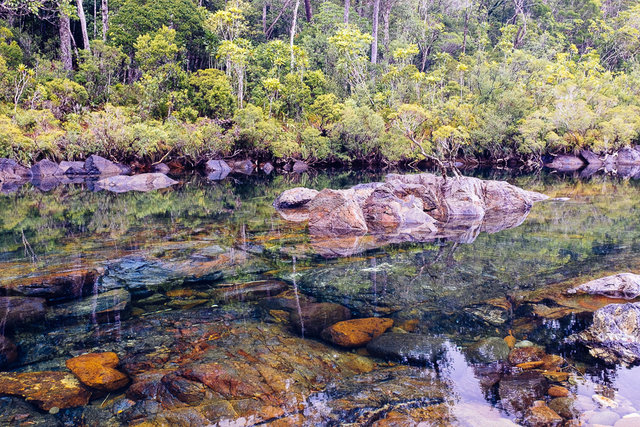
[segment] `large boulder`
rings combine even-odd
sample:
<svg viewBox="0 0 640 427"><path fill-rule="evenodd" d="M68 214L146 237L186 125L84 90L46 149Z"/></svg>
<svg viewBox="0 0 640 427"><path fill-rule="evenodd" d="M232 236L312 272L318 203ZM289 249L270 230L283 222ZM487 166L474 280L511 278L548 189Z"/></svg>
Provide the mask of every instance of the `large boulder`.
<svg viewBox="0 0 640 427"><path fill-rule="evenodd" d="M102 179L96 183L96 187L118 193L133 191L145 192L169 187L178 183L178 182L161 173L147 173L132 176L124 175L117 175Z"/></svg>
<svg viewBox="0 0 640 427"><path fill-rule="evenodd" d="M58 165L65 175L86 175L87 173L84 167L86 162L78 161L63 161Z"/></svg>
<svg viewBox="0 0 640 427"><path fill-rule="evenodd" d="M221 180L227 177L231 171L231 167L223 160L209 160L205 165L205 170L207 174L208 179L213 180Z"/></svg>
<svg viewBox="0 0 640 427"><path fill-rule="evenodd" d="M618 165L640 165L640 151L630 148L626 147L619 150L617 154L616 163Z"/></svg>
<svg viewBox="0 0 640 427"><path fill-rule="evenodd" d="M297 187L285 191L278 196L274 202L274 206L278 209L285 209L298 208L304 206L316 197L319 193L317 190L301 187Z"/></svg>
<svg viewBox="0 0 640 427"><path fill-rule="evenodd" d="M354 198L354 190L339 190L323 189L308 205L310 214L309 219L309 230L312 235L328 236L361 235L366 234L368 230L363 211Z"/></svg>
<svg viewBox="0 0 640 427"><path fill-rule="evenodd" d="M6 158L0 158L0 181L17 181L27 179L31 177L31 170L19 164L14 160Z"/></svg>
<svg viewBox="0 0 640 427"><path fill-rule="evenodd" d="M436 238L447 238L461 242L472 241L480 231L494 232L519 225L525 218L534 203L546 199L545 195L521 189L502 181L485 181L471 177L445 178L431 174L402 175L390 174L385 179L385 183L361 184L345 190L323 190L314 197L314 190L299 188L285 191L276 200L274 204L284 219L299 221L309 220L309 231L315 236L332 238L363 235L370 231L379 236L386 235L386 242L412 240L424 241Z"/></svg>
<svg viewBox="0 0 640 427"><path fill-rule="evenodd" d="M603 164L603 160L597 154L592 151L588 150L581 150L580 155L580 157L586 161L589 166L597 166L598 168L602 166Z"/></svg>
<svg viewBox="0 0 640 427"><path fill-rule="evenodd" d="M566 291L570 294L579 294L602 295L613 298L634 299L640 296L640 275L629 273L622 273L605 277L593 280Z"/></svg>
<svg viewBox="0 0 640 427"><path fill-rule="evenodd" d="M64 170L60 168L58 164L48 159L43 159L38 162L31 167L31 174L34 179L50 177L64 175Z"/></svg>
<svg viewBox="0 0 640 427"><path fill-rule="evenodd" d="M592 326L580 333L572 336L568 340L581 342L589 348L592 355L601 359L608 363L620 363L628 365L640 362L640 303L627 303L625 304L611 304L599 309L594 313Z"/></svg>
<svg viewBox="0 0 640 427"><path fill-rule="evenodd" d="M88 175L119 175L123 172L121 166L105 158L98 155L92 155L86 159L84 166L85 170Z"/></svg>
<svg viewBox="0 0 640 427"><path fill-rule="evenodd" d="M551 162L545 163L545 166L551 169L554 169L560 172L571 172L576 171L580 169L586 165L583 159L577 156L571 155L559 155L554 158Z"/></svg>
<svg viewBox="0 0 640 427"><path fill-rule="evenodd" d="M364 203L362 208L369 231L376 233L383 232L397 232L401 230L408 230L422 226L425 226L434 232L436 231L435 220L424 211L423 201L412 194L407 194L403 199L395 195L393 189L385 185L374 190Z"/></svg>

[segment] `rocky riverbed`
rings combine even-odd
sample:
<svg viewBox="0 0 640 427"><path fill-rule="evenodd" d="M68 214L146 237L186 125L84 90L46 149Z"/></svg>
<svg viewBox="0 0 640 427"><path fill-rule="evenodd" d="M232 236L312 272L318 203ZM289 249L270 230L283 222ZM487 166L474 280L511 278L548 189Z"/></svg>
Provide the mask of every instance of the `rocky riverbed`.
<svg viewBox="0 0 640 427"><path fill-rule="evenodd" d="M589 424L626 426L640 420L640 397L635 388L638 331L636 274L640 269L629 211L600 190L608 183L542 184L522 185L556 199L528 207L523 224L463 241L442 236L425 242L384 243L359 250L358 256L326 257L317 251L317 241L302 225L281 219L270 203L284 188L310 184L303 182L275 184L266 198L253 181L243 187L188 185L155 193L97 194L100 208L86 212L87 193L49 193L63 204L50 203L40 192L5 201L17 217L27 211L16 233L4 232L0 262L0 394L0 424L71 425L392 425L572 425ZM567 218L589 224L590 235L567 234ZM617 183L629 200L636 200L633 189ZM621 211L615 228L610 226L614 208ZM152 201L167 212L146 210ZM28 224L36 224L41 235L33 234ZM100 228L105 215L112 227ZM37 222L47 212L47 222Z"/></svg>

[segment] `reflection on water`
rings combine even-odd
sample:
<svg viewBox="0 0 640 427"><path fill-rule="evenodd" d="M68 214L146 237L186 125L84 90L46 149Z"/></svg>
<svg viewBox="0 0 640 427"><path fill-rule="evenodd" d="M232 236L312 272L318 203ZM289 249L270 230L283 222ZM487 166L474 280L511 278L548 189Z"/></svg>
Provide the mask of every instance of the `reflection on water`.
<svg viewBox="0 0 640 427"><path fill-rule="evenodd" d="M27 186L0 198L0 273L2 338L0 342L0 369L13 373L67 371L66 360L86 352L114 351L120 360L117 368L130 378L129 386L108 395L93 387L91 403L72 409L51 392L57 410L48 413L34 396L15 391L0 399L1 424L24 419L43 425L82 422L88 425L151 422L174 425L196 425L217 422L244 426L258 423L317 424L409 425L423 420L464 425L506 425L530 420L530 410L540 400L565 419L576 418L611 425L640 411L639 369L608 366L590 356L584 347L564 340L590 326L592 311L615 301L608 298L564 295L566 288L608 274L624 271L640 272L640 183L599 176L586 181L552 175L503 176L490 172L478 173L483 178L502 179L557 199L536 204L523 224L493 233L480 233L467 243L439 239L428 242L397 242L367 245L368 235L355 242L311 241L303 225L283 221L270 204L281 191L295 186L343 188L380 179L380 175L354 172L291 177L235 177L213 183L197 176L185 176L175 188L155 192L117 194L94 192L84 182L43 191ZM325 328L313 314L321 310L323 322L346 307L352 318L386 317L394 320L393 335L409 334L411 339L392 340L383 348L344 350L317 336L302 338L292 330L294 311L305 328ZM531 368L518 368L503 337L510 337L544 360ZM400 351L410 341L414 352L439 354L433 364L426 358L417 365ZM569 397L550 396L553 385L568 390ZM0 373L0 387L6 391L7 377ZM444 351L431 348L435 336ZM400 357L377 358L376 351ZM338 254L346 257L326 257L328 251ZM609 408L601 398L613 399Z"/></svg>

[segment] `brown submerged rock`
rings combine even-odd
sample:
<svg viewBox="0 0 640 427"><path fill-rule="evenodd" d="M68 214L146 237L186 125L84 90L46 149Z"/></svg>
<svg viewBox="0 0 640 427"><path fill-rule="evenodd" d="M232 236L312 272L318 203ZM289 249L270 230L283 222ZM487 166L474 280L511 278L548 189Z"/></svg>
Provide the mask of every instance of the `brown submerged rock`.
<svg viewBox="0 0 640 427"><path fill-rule="evenodd" d="M320 336L321 332L328 327L339 322L350 319L351 315L350 311L345 307L338 304L330 303L313 303L301 306L300 311L294 309L290 315L290 321L294 329L305 336L310 336L315 337Z"/></svg>
<svg viewBox="0 0 640 427"><path fill-rule="evenodd" d="M45 300L42 298L37 298L13 296L7 297L0 297L0 317L6 327L12 327L26 325L44 319L45 313Z"/></svg>
<svg viewBox="0 0 640 427"><path fill-rule="evenodd" d="M0 394L18 396L22 397L33 403L41 409L47 411L54 407L62 409L86 405L89 401L91 394L76 378L73 374L62 372L46 372L14 373L0 373Z"/></svg>
<svg viewBox="0 0 640 427"><path fill-rule="evenodd" d="M18 351L16 345L8 338L4 336L0 335L0 369L2 369L14 362L18 356Z"/></svg>
<svg viewBox="0 0 640 427"><path fill-rule="evenodd" d="M267 297L272 297L288 289L289 285L285 282L273 280L265 280L261 281L257 281L231 285L218 288L213 291L213 298L219 301L249 301Z"/></svg>
<svg viewBox="0 0 640 427"><path fill-rule="evenodd" d="M524 419L525 425L532 427L554 427L562 425L563 419L557 413L544 404L531 407L527 412Z"/></svg>
<svg viewBox="0 0 640 427"><path fill-rule="evenodd" d="M109 351L104 353L91 353L75 357L66 361L66 365L79 379L83 384L96 389L104 391L113 391L123 387L129 382L127 375L115 369L119 362L117 354Z"/></svg>
<svg viewBox="0 0 640 427"><path fill-rule="evenodd" d="M49 299L76 298L81 296L92 288L95 283L99 273L96 269L79 269L77 270L65 270L34 276L29 276L9 281L5 284L0 286L5 292L13 295L21 295L33 297L41 297Z"/></svg>
<svg viewBox="0 0 640 427"><path fill-rule="evenodd" d="M342 347L352 348L364 346L373 339L381 335L393 326L393 320L386 318L364 318L360 319L355 319L339 322L323 330L321 334L322 338Z"/></svg>
<svg viewBox="0 0 640 427"><path fill-rule="evenodd" d="M541 361L545 355L544 349L534 346L529 347L515 348L510 352L508 359L511 365L518 365L523 364L529 362L536 362ZM541 362L540 366L543 364Z"/></svg>
<svg viewBox="0 0 640 427"><path fill-rule="evenodd" d="M548 391L549 396L558 398L559 397L567 397L569 394L569 390L566 388L561 386L553 385L555 386L550 387Z"/></svg>
<svg viewBox="0 0 640 427"><path fill-rule="evenodd" d="M537 372L530 371L526 371L520 374L505 377L500 380L498 391L503 408L510 412L521 413L531 406L533 402L542 398L547 390L547 382L545 378Z"/></svg>

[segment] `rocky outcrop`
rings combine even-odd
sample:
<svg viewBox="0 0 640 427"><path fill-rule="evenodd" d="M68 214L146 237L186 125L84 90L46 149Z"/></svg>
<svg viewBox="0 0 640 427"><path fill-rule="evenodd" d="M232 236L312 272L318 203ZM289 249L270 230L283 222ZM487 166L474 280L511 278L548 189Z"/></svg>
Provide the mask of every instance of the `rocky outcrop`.
<svg viewBox="0 0 640 427"><path fill-rule="evenodd" d="M549 168L554 169L560 172L571 172L576 171L580 169L586 165L583 159L577 156L571 155L559 155L554 157L552 161L544 164L546 165L543 165Z"/></svg>
<svg viewBox="0 0 640 427"><path fill-rule="evenodd" d="M640 296L640 275L629 273L622 273L597 279L578 286L567 291L570 294L578 294L601 295L614 298L634 299Z"/></svg>
<svg viewBox="0 0 640 427"><path fill-rule="evenodd" d="M618 165L640 165L640 153L637 149L625 147L621 149L617 152L616 163Z"/></svg>
<svg viewBox="0 0 640 427"><path fill-rule="evenodd" d="M316 237L344 238L350 236L360 236L370 232L377 238L384 236L381 243L372 243L373 246L410 240L424 241L455 236L461 241L472 241L480 231L494 232L518 225L522 222L535 202L547 199L545 195L521 189L502 181L486 181L470 177L451 178L447 179L431 174L403 175L391 174L386 177L385 182L360 185L344 190L325 189L314 196L314 190L297 188L285 191L276 200L274 204L284 219L300 221L309 220L309 232Z"/></svg>
<svg viewBox="0 0 640 427"><path fill-rule="evenodd" d="M38 162L31 167L31 174L33 179L38 179L57 176L63 175L64 171L59 167L57 163L47 159L43 159Z"/></svg>
<svg viewBox="0 0 640 427"><path fill-rule="evenodd" d="M289 209L302 207L315 198L319 192L313 189L309 189L302 187L297 187L285 191L276 198L274 205L277 209Z"/></svg>
<svg viewBox="0 0 640 427"><path fill-rule="evenodd" d="M121 166L103 157L96 155L92 155L85 160L84 169L88 175L118 175L123 173L123 170Z"/></svg>
<svg viewBox="0 0 640 427"><path fill-rule="evenodd" d="M129 381L127 375L115 369L119 362L118 356L112 352L106 352L102 353L93 353L81 355L67 360L66 365L83 384L92 388L103 391L114 391L125 386Z"/></svg>
<svg viewBox="0 0 640 427"><path fill-rule="evenodd" d="M207 178L211 180L221 180L227 177L231 171L231 167L223 160L208 160L205 166L205 170L207 174Z"/></svg>
<svg viewBox="0 0 640 427"><path fill-rule="evenodd" d="M628 365L640 362L640 303L627 303L625 304L611 304L599 309L594 313L592 325L584 331L570 337L568 341L576 341L581 342L589 348L591 354L609 363L620 363Z"/></svg>
<svg viewBox="0 0 640 427"><path fill-rule="evenodd" d="M19 164L14 160L6 158L0 158L0 182L7 181L18 181L27 179L31 177L31 170Z"/></svg>
<svg viewBox="0 0 640 427"><path fill-rule="evenodd" d="M132 191L137 191L144 192L156 190L169 187L178 183L178 182L161 173L147 173L132 176L124 175L119 175L113 176L100 180L96 183L96 187L117 193L122 193Z"/></svg>

